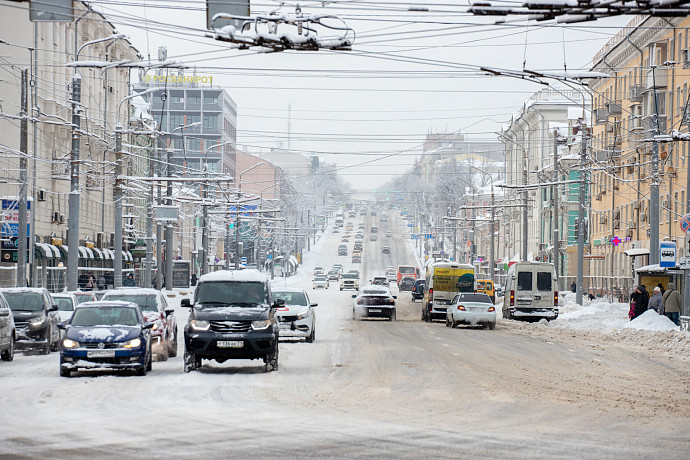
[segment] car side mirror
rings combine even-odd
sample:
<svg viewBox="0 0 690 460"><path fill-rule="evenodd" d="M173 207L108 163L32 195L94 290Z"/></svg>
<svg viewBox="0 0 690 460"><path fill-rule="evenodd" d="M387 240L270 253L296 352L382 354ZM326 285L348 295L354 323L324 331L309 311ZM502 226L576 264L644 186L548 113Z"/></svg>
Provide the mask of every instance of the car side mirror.
<svg viewBox="0 0 690 460"><path fill-rule="evenodd" d="M317 307L318 305L318 303L311 303L311 305L309 306L313 307Z"/></svg>
<svg viewBox="0 0 690 460"><path fill-rule="evenodd" d="M65 322L61 322L57 324L58 329L65 330L66 328L66 324Z"/></svg>
<svg viewBox="0 0 690 460"><path fill-rule="evenodd" d="M191 307L191 300L187 298L183 298L181 301L181 307L185 307L187 308Z"/></svg>
<svg viewBox="0 0 690 460"><path fill-rule="evenodd" d="M58 311L58 306L56 304L52 304L54 305L49 306L47 311L49 312L53 312Z"/></svg>
<svg viewBox="0 0 690 460"><path fill-rule="evenodd" d="M145 323L142 328L142 329L146 330L147 329L152 329L155 323Z"/></svg>
<svg viewBox="0 0 690 460"><path fill-rule="evenodd" d="M393 295L392 297L393 299L397 299L397 296Z"/></svg>
<svg viewBox="0 0 690 460"><path fill-rule="evenodd" d="M273 304L273 307L281 307L285 306L285 300L283 299L276 299Z"/></svg>

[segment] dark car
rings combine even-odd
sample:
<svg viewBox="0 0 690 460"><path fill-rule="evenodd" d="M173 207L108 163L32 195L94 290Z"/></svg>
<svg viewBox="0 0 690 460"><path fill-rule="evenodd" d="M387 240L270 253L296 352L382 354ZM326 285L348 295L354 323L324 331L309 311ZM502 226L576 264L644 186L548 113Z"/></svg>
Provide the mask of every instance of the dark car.
<svg viewBox="0 0 690 460"><path fill-rule="evenodd" d="M275 309L284 305L284 300L273 300L269 279L258 270L248 269L238 271L219 271L203 275L200 279L195 291L193 304L189 299L183 299L181 306L191 308L189 319L184 331L185 344L184 361L184 371L189 372L198 369L202 364L202 359L212 359L222 363L229 359L262 359L265 364L265 371L278 370L278 352L279 326Z"/></svg>
<svg viewBox="0 0 690 460"><path fill-rule="evenodd" d="M2 294L0 294L0 358L4 361L12 361L14 357L15 343L16 339L15 332L15 326L11 309L10 308Z"/></svg>
<svg viewBox="0 0 690 460"><path fill-rule="evenodd" d="M16 345L21 347L32 348L38 347L43 355L59 349L60 332L58 328L59 319L58 308L49 292L43 288L7 288L0 290L9 305L12 312L16 330Z"/></svg>
<svg viewBox="0 0 690 460"><path fill-rule="evenodd" d="M346 245L340 245L338 248L338 256L347 256L348 252L347 247Z"/></svg>
<svg viewBox="0 0 690 460"><path fill-rule="evenodd" d="M146 321L154 324L151 332L152 340L152 349L157 360L164 361L171 357L176 357L178 345L177 334L178 330L174 310L169 306L165 297L161 292L154 289L142 288L123 288L106 291L101 300L116 300L135 303L139 306Z"/></svg>
<svg viewBox="0 0 690 460"><path fill-rule="evenodd" d="M393 296L388 288L380 286L369 286L364 288L356 295L351 296L355 299L353 306L353 319L358 320L364 318L386 318L390 321L396 320L396 307L395 302L396 296Z"/></svg>
<svg viewBox="0 0 690 460"><path fill-rule="evenodd" d="M389 246L384 246L383 245L381 254L391 254L391 250Z"/></svg>
<svg viewBox="0 0 690 460"><path fill-rule="evenodd" d="M69 322L59 326L65 330L61 348L60 361L60 376L70 377L72 372L80 370L94 369L134 370L141 377L151 370L152 362L151 339L150 330L154 323L146 323L138 305L130 302L110 301L97 301L78 304Z"/></svg>
<svg viewBox="0 0 690 460"><path fill-rule="evenodd" d="M415 280L415 281L411 291L412 299L413 303L416 300L424 298L423 297L426 284L426 281L422 279Z"/></svg>
<svg viewBox="0 0 690 460"><path fill-rule="evenodd" d="M399 291L412 291L413 288L416 280L412 277L403 277L399 285Z"/></svg>

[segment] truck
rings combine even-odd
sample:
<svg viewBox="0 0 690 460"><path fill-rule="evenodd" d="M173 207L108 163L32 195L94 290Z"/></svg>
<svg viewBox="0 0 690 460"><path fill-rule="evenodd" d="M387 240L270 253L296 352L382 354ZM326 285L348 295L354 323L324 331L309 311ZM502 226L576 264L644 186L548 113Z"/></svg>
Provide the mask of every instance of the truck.
<svg viewBox="0 0 690 460"><path fill-rule="evenodd" d="M387 220L387 213L384 211L383 210L380 214L379 218L380 222L386 222Z"/></svg>
<svg viewBox="0 0 690 460"><path fill-rule="evenodd" d="M422 303L421 317L423 321L430 322L436 319L445 320L447 308L451 303L457 292L475 292L476 286L475 270L473 265L444 261L439 261L427 265L426 276L426 285Z"/></svg>

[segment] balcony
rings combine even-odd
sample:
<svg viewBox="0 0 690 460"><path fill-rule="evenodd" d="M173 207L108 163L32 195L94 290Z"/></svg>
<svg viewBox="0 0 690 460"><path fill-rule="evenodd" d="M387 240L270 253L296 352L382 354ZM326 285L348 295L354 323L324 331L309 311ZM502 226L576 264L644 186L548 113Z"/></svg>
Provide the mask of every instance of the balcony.
<svg viewBox="0 0 690 460"><path fill-rule="evenodd" d="M643 86L641 85L634 85L630 87L629 92L629 98L631 102L641 102L645 90Z"/></svg>
<svg viewBox="0 0 690 460"><path fill-rule="evenodd" d="M598 124L603 124L607 122L607 110L604 108L600 108L598 109L594 109L594 113L595 123Z"/></svg>
<svg viewBox="0 0 690 460"><path fill-rule="evenodd" d="M666 88L667 86L668 68L664 67L657 67L656 69L650 70L647 73L646 89L648 90L656 88Z"/></svg>
<svg viewBox="0 0 690 460"><path fill-rule="evenodd" d="M622 114L622 108L620 103L608 103L606 104L607 114L609 116L621 116Z"/></svg>
<svg viewBox="0 0 690 460"><path fill-rule="evenodd" d="M652 132L652 133L656 131L657 125L654 115L650 115L642 118L642 127L645 131ZM658 125L660 133L665 133L667 128L667 118L663 115L659 117Z"/></svg>

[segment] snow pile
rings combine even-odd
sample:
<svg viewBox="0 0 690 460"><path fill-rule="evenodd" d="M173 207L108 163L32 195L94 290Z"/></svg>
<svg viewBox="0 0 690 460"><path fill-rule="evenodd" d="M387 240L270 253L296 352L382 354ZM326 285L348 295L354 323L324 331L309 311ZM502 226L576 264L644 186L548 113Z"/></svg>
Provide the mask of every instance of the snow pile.
<svg viewBox="0 0 690 460"><path fill-rule="evenodd" d="M578 305L575 301L575 294L566 295L565 305L560 308L559 318L551 322L554 327L583 330L597 330L602 331L620 329L624 327L629 321L627 315L629 308L626 304L618 303L610 303L598 300L592 302L588 302L583 306Z"/></svg>
<svg viewBox="0 0 690 460"><path fill-rule="evenodd" d="M659 315L655 310L647 310L646 312L628 323L623 327L625 328L654 331L678 331L679 327L674 324L669 318L664 315Z"/></svg>

